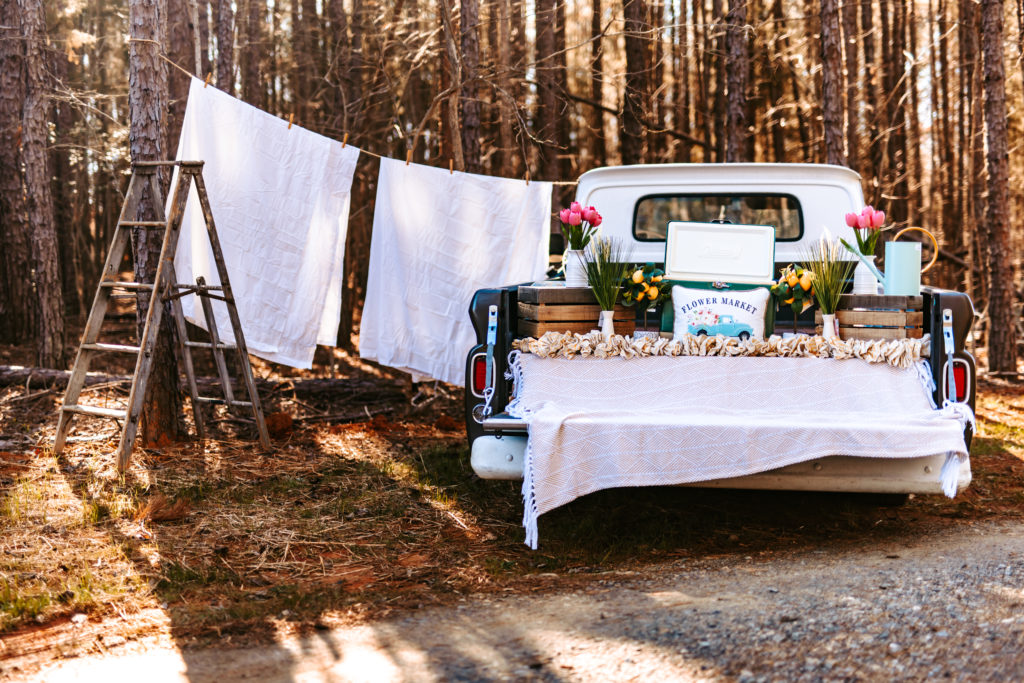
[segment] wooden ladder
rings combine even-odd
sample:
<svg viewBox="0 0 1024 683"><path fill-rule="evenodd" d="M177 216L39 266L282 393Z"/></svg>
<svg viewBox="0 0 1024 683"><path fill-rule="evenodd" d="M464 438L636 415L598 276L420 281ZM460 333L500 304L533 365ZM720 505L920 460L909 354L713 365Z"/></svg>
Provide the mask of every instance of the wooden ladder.
<svg viewBox="0 0 1024 683"><path fill-rule="evenodd" d="M201 407L203 403L223 404L232 407L251 407L256 423L261 446L269 451L270 443L239 319L203 178L201 161L155 161L135 163L124 202L70 377L60 412L54 448L56 456L63 451L73 415L81 414L113 419L123 423L118 451L118 470L125 473L136 436L165 303L169 303L178 334L177 358L184 368L191 399L197 437L205 439ZM195 284L179 284L176 279L174 259L190 188L194 181L221 284L209 287L201 276ZM79 400L91 359L97 354L108 352L133 353L137 358L126 410L79 405ZM151 293L143 334L138 346L98 342L110 301L116 297L137 296L145 291ZM163 229L162 245L154 284L118 281L119 269L133 229ZM212 350L224 398L201 397L198 393L191 352L193 348L207 348ZM211 342L189 341L180 299L189 294L199 295ZM237 349L248 401L236 400L223 351ZM235 344L223 343L219 337L210 298L225 302L231 322ZM158 171L163 167L178 167L169 217L165 216ZM148 185L158 221L135 220L144 189ZM128 294L115 294L113 290L126 290Z"/></svg>

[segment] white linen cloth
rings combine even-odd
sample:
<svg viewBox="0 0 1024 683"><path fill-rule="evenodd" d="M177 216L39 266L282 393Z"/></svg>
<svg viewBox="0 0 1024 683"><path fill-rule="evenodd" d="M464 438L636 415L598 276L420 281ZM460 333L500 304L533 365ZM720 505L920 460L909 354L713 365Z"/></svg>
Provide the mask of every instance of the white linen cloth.
<svg viewBox="0 0 1024 683"><path fill-rule="evenodd" d="M512 352L517 397L506 410L527 421L529 436L524 468L524 522L527 545L537 548L537 516L588 493L612 487L668 485L747 475L829 455L904 458L946 453L950 461L968 457L963 432L970 408L936 410L926 388L931 379L926 361L907 369L860 361L811 358L734 357L547 358Z"/></svg>
<svg viewBox="0 0 1024 683"><path fill-rule="evenodd" d="M367 288L360 333L360 357L410 372L419 380L423 375L457 385L464 385L466 354L477 341L467 311L475 290L542 279L547 265L552 183L503 179L449 171L382 158L377 189Z"/></svg>
<svg viewBox="0 0 1024 683"><path fill-rule="evenodd" d="M248 350L259 357L294 367L310 368L316 344L335 346L340 313L343 261L352 183L359 150L288 123L192 78L177 156L179 160L204 160L203 176ZM178 279L183 283L194 283L196 276L204 276L208 285L220 285L195 189L191 190L175 260ZM188 295L182 301L188 320L206 329L199 297ZM225 304L213 300L220 338L234 341Z"/></svg>

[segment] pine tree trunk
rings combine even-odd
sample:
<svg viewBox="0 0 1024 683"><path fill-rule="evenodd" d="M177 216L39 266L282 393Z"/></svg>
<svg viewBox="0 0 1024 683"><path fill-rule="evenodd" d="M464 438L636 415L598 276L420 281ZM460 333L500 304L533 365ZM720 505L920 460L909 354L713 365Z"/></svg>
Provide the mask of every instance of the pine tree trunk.
<svg viewBox="0 0 1024 683"><path fill-rule="evenodd" d="M1003 50L1003 0L981 0L981 35L984 70L984 110L987 141L988 197L985 226L986 266L988 281L988 313L989 325L987 342L989 371L1017 372L1016 324L1020 316L1014 293L1014 270L1009 238L1009 176L1005 73Z"/></svg>
<svg viewBox="0 0 1024 683"><path fill-rule="evenodd" d="M879 144L878 138L877 114L879 102L877 91L875 44L877 30L875 26L872 0L861 0L860 14L861 32L860 40L864 57L863 82L860 90L864 115L865 138L867 142L866 149L861 149L859 173L866 179L865 192L868 203L876 203L874 197L877 193L878 179L876 175L878 171L877 161Z"/></svg>
<svg viewBox="0 0 1024 683"><path fill-rule="evenodd" d="M129 9L130 38L134 39L129 46L129 105L130 121L129 140L132 162L164 159L165 111L168 86L166 68L159 56L159 46L163 37L160 29L163 25L159 0L130 0ZM181 433L178 422L181 408L176 358L173 349L174 335L169 312L163 316L153 357L140 432L141 446L160 446L177 439ZM162 230L136 229L133 233L134 271L135 281L152 283L155 279L163 234ZM138 298L138 334L141 339L149 305L162 305L151 301L140 291ZM148 195L138 210L138 220L155 220L154 198Z"/></svg>
<svg viewBox="0 0 1024 683"><path fill-rule="evenodd" d="M709 60L708 69L713 72L715 88L714 92L712 117L715 139L715 162L722 162L726 160L727 150L727 98L726 49L722 0L712 0L712 12L711 23L713 34L713 58Z"/></svg>
<svg viewBox="0 0 1024 683"><path fill-rule="evenodd" d="M837 0L820 0L822 68L822 105L826 163L844 165L846 161L843 145L842 67L840 45L840 26Z"/></svg>
<svg viewBox="0 0 1024 683"><path fill-rule="evenodd" d="M598 104L603 103L603 82L602 5L601 0L592 0L592 10L590 31L591 37L591 68L590 81L591 99ZM606 142L604 132L605 113L602 108L596 106L591 108L590 117L590 124L592 136L592 152L595 166L599 167L607 165Z"/></svg>
<svg viewBox="0 0 1024 683"><path fill-rule="evenodd" d="M75 210L75 196L88 196L83 194L76 195L76 184L69 146L57 144L50 149L50 163L53 170L51 186L54 210L54 218L60 262L60 276L66 316L83 318L86 312L81 275L80 236L84 231L80 227L87 224L83 221L76 221ZM54 138L59 141L71 138L77 117L71 103L65 98L56 101L53 119ZM66 83L68 79L68 61L65 54L54 52L49 54L50 68L58 82Z"/></svg>
<svg viewBox="0 0 1024 683"><path fill-rule="evenodd" d="M263 12L267 9L263 0L247 0L246 5L248 9L245 26L246 41L242 55L242 97L248 103L258 107L264 106L262 89L260 81L260 67Z"/></svg>
<svg viewBox="0 0 1024 683"><path fill-rule="evenodd" d="M45 20L41 0L19 0L25 54L26 94L22 117L23 154L28 220L31 232L31 259L35 292L35 334L37 364L44 367L63 368L65 363L63 318L64 310L50 182L48 143L50 104L45 62Z"/></svg>
<svg viewBox="0 0 1024 683"><path fill-rule="evenodd" d="M726 37L726 52L725 69L728 85L726 144L726 162L736 162L745 161L747 128L746 117L746 86L749 69L749 59L745 26L746 22L746 0L729 0L729 7L725 25Z"/></svg>
<svg viewBox="0 0 1024 683"><path fill-rule="evenodd" d="M166 4L168 53L171 60L191 71L194 60L193 28L190 22L189 0L164 0ZM168 158L173 158L176 153L190 85L190 78L177 69L167 68L169 101L169 108L166 129L167 142L164 148Z"/></svg>
<svg viewBox="0 0 1024 683"><path fill-rule="evenodd" d="M479 31L480 21L478 0L462 0L461 7L460 38L462 57L462 78L460 99L462 122L462 145L465 170L470 173L482 173L480 140L481 126L481 111L477 78L480 58L479 39Z"/></svg>
<svg viewBox="0 0 1024 683"><path fill-rule="evenodd" d="M227 93L234 94L234 13L231 0L215 0L217 8L217 87Z"/></svg>
<svg viewBox="0 0 1024 683"><path fill-rule="evenodd" d="M25 202L24 177L21 169L22 115L25 98L25 84L23 42L19 32L20 20L17 0L0 0L0 248L0 343L25 343L34 335L31 280L31 248Z"/></svg>
<svg viewBox="0 0 1024 683"><path fill-rule="evenodd" d="M624 103L622 118L622 132L621 151L623 164L640 164L644 158L644 126L643 121L646 108L646 95L648 91L648 69L644 39L646 10L643 0L624 0L626 69Z"/></svg>
<svg viewBox="0 0 1024 683"><path fill-rule="evenodd" d="M858 0L843 0L842 13L843 48L845 57L846 87L846 163L853 170L859 170L859 150L858 105L859 101L858 82L858 49L859 43L857 15Z"/></svg>
<svg viewBox="0 0 1024 683"><path fill-rule="evenodd" d="M690 116L692 97L689 74L689 29L690 23L677 13L674 17L674 50L673 95L675 110L673 116L673 124L676 130L688 135L692 134ZM687 162L691 161L692 143L686 139L678 140L675 152L675 162ZM681 9L685 14L685 3ZM677 6L673 2L671 7Z"/></svg>
<svg viewBox="0 0 1024 683"><path fill-rule="evenodd" d="M539 155L538 163L540 172L546 179L556 180L558 175L557 142L557 120L558 102L555 71L557 67L555 56L555 27L556 21L555 0L536 0L536 57L535 62L538 95L535 119L535 134L543 146L538 149Z"/></svg>

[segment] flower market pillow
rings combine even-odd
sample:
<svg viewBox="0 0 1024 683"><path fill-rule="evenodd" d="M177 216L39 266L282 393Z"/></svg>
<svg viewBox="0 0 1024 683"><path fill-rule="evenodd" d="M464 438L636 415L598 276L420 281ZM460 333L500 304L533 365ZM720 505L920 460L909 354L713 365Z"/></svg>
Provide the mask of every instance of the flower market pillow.
<svg viewBox="0 0 1024 683"><path fill-rule="evenodd" d="M765 317L769 296L767 287L741 291L694 289L677 286L672 286L672 298L674 313L673 337L678 338L687 333L694 335L721 335L743 339L753 338L764 339Z"/></svg>

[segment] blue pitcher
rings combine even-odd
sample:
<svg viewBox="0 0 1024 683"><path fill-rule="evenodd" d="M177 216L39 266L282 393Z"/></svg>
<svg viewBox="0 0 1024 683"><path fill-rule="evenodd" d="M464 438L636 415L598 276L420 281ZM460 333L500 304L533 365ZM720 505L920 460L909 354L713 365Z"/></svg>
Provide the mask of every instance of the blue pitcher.
<svg viewBox="0 0 1024 683"><path fill-rule="evenodd" d="M898 232L893 239L885 244L885 263L886 271L883 275L863 254L855 253L883 286L885 295L918 296L921 291L921 274L927 271L936 263L938 255L937 241L932 233L925 229L917 227L908 227ZM901 235L912 230L920 231L930 238L934 247L932 259L925 267L921 267L921 242L895 242Z"/></svg>

